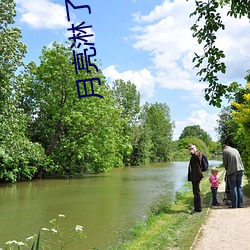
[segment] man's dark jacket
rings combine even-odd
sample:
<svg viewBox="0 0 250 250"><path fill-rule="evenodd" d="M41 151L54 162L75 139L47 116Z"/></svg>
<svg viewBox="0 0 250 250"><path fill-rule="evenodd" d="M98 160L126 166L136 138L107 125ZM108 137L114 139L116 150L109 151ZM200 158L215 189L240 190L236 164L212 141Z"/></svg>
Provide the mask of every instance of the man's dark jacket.
<svg viewBox="0 0 250 250"><path fill-rule="evenodd" d="M202 154L201 152L197 150L194 155L193 153L191 156L191 157L188 169L188 181L200 181L203 177L203 175L201 169L201 164Z"/></svg>

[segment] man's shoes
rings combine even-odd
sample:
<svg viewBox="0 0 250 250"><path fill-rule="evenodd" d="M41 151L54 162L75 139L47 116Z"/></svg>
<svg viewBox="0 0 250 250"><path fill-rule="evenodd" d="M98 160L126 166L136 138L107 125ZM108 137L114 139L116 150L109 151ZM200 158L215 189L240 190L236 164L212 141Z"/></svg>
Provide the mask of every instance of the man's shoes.
<svg viewBox="0 0 250 250"><path fill-rule="evenodd" d="M231 205L229 206L227 207L229 208L236 208L236 207Z"/></svg>
<svg viewBox="0 0 250 250"><path fill-rule="evenodd" d="M217 203L216 204L212 204L212 206L219 206L221 204Z"/></svg>
<svg viewBox="0 0 250 250"><path fill-rule="evenodd" d="M201 211L192 210L190 213L191 215L196 213L200 213Z"/></svg>

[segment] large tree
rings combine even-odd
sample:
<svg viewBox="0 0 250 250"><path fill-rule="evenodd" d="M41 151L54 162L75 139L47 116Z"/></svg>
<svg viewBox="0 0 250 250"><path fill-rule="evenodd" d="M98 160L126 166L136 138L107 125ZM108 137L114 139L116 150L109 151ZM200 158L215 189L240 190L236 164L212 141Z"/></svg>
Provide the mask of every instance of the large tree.
<svg viewBox="0 0 250 250"><path fill-rule="evenodd" d="M136 90L136 85L130 82L130 81L126 82L120 79L118 79L113 82L113 86L112 89L116 100L119 105L121 106L122 110L121 117L127 120L128 125L131 125L137 123L138 117L138 115L140 111L140 93Z"/></svg>
<svg viewBox="0 0 250 250"><path fill-rule="evenodd" d="M203 141L207 146L208 148L212 140L211 136L198 125L194 125L192 126L188 126L184 128L179 138L179 140L180 140L187 137L196 137Z"/></svg>
<svg viewBox="0 0 250 250"><path fill-rule="evenodd" d="M16 5L13 0L4 0L0 2L0 91L0 112L8 105L13 101L13 90L22 90L22 88L15 89L19 86L15 75L18 68L19 67L24 65L22 60L25 55L26 51L26 45L21 42L20 40L22 36L20 28L13 26L14 22L14 18L16 15L15 7Z"/></svg>
<svg viewBox="0 0 250 250"><path fill-rule="evenodd" d="M26 86L24 83L22 74L18 70L24 65L22 60L26 52L26 45L21 42L20 40L22 36L20 29L14 26L14 18L16 14L14 1L10 0L0 1L0 149L1 153L0 160L0 180L10 181L14 182L20 179L31 179L35 174L40 165L46 164L45 162L44 151L40 145L29 141L26 135L27 123L24 111L20 106L20 99L23 97Z"/></svg>
<svg viewBox="0 0 250 250"><path fill-rule="evenodd" d="M30 126L29 135L32 141L38 142L42 144L46 151L46 155L56 164L55 168L42 169L54 174L72 175L89 171L105 171L114 167L122 164L122 151L126 151L129 147L120 136L121 125L121 121L120 117L121 111L116 104L112 92L106 83L102 74L101 69L97 72L94 67L90 67L89 73L84 70L80 71L76 74L75 69L71 62L73 61L73 54L71 49L67 46L54 43L52 48L43 48L39 66L32 64L29 65L29 77L26 79L30 87L23 104L27 109L32 108L29 112L30 116ZM94 84L94 91L104 97L91 96L78 98L76 80L99 78L102 85ZM90 92L90 86L88 86L86 91Z"/></svg>
<svg viewBox="0 0 250 250"><path fill-rule="evenodd" d="M245 88L243 89L238 93L236 93L236 96L235 101L232 102L232 115L233 121L238 123L238 128L239 128L236 135L239 135L236 138L237 145L241 153L242 153L247 175L250 177L250 148L249 144L250 136L250 74L246 76L247 83Z"/></svg>
<svg viewBox="0 0 250 250"><path fill-rule="evenodd" d="M125 150L123 153L123 161L124 165L138 165L134 160L134 156L133 156L137 142L138 122L138 115L140 111L140 95L136 88L136 84L129 82L131 81L126 82L120 79L118 79L113 82L113 86L112 88L115 100L118 106L121 110L122 129L121 131L122 137L129 143L131 147L131 151Z"/></svg>
<svg viewBox="0 0 250 250"><path fill-rule="evenodd" d="M151 145L152 147L150 151L150 162L165 161L170 160L171 156L172 146L173 126L173 122L171 121L170 110L168 106L164 103L158 103L150 104L146 102L142 108L141 119L141 123L146 133L148 139L150 139Z"/></svg>
<svg viewBox="0 0 250 250"><path fill-rule="evenodd" d="M226 107L224 107L221 111L219 115L218 124L218 128L217 126L216 130L219 136L219 140L221 143L222 144L226 144L235 147L237 147L235 139L236 134L239 129L239 123L238 123L232 119L232 107L230 106Z"/></svg>
<svg viewBox="0 0 250 250"><path fill-rule="evenodd" d="M223 60L225 57L224 51L216 46L216 36L219 30L223 30L225 29L219 9L219 7L222 7L226 5L230 5L230 10L227 14L236 18L240 18L247 15L250 20L250 7L249 0L220 0L222 1L214 0L200 0L196 2L196 10L189 16L196 16L197 20L196 21L191 28L193 32L193 37L197 38L198 43L203 44L203 54L199 55L196 52L192 62L195 62L195 67L199 69L198 75L202 78L199 80L204 81L209 83L209 87L205 89L205 99L212 105L220 107L222 101L221 97L227 93L227 91L231 91L230 87L226 85L219 82L218 73L226 73L226 65Z"/></svg>

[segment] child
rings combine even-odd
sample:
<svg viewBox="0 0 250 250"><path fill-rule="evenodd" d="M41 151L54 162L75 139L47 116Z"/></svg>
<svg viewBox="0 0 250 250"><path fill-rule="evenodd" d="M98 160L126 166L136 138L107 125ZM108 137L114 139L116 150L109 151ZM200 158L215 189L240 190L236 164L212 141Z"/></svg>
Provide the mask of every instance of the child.
<svg viewBox="0 0 250 250"><path fill-rule="evenodd" d="M211 171L211 175L209 179L210 183L211 183L212 197L212 205L215 206L219 206L219 204L217 200L217 193L218 185L220 184L219 180L217 176L218 172L218 169L216 168L212 168Z"/></svg>

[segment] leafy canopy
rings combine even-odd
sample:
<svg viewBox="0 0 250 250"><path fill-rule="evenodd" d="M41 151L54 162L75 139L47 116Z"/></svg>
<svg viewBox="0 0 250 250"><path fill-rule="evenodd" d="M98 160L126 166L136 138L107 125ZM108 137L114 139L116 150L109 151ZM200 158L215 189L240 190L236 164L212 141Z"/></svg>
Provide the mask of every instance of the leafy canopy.
<svg viewBox="0 0 250 250"><path fill-rule="evenodd" d="M222 1L214 0L201 0L195 1L196 5L196 10L189 15L198 17L190 29L193 31L193 35L197 40L199 44L203 44L203 54L199 55L196 52L193 61L196 65L194 67L199 69L197 75L200 76L200 81L208 82L209 86L205 90L205 99L213 106L221 107L222 98L221 97L231 90L227 85L220 83L218 77L219 73L225 74L226 70L226 65L224 61L225 55L222 49L218 48L216 45L217 34L219 30L223 30L225 29L220 12L220 7L224 7L226 5L230 5L230 10L227 14L236 18L240 18L247 15L250 20L250 7L249 0L220 0Z"/></svg>

